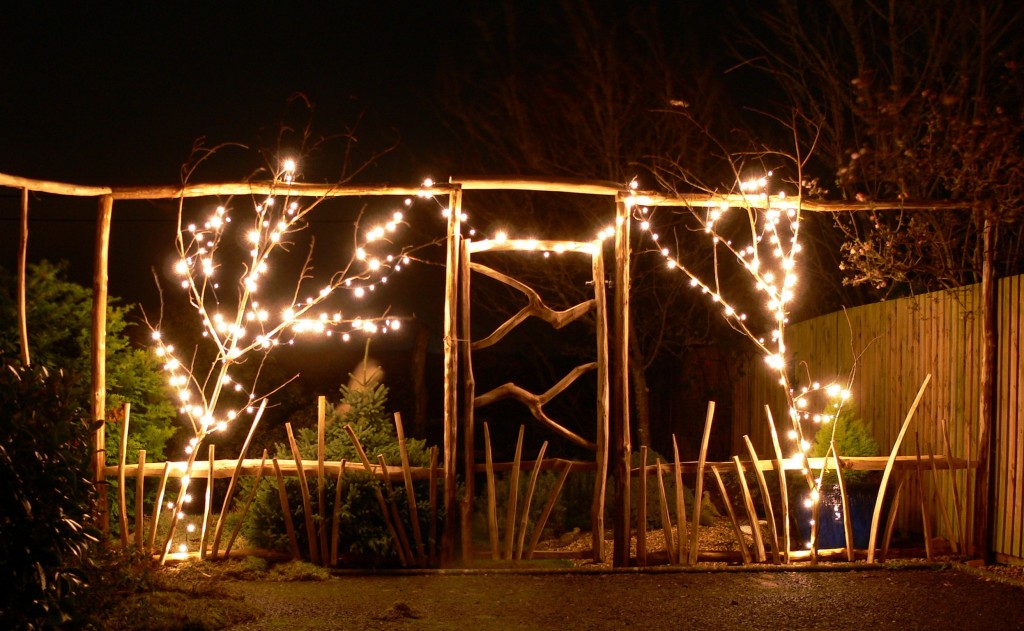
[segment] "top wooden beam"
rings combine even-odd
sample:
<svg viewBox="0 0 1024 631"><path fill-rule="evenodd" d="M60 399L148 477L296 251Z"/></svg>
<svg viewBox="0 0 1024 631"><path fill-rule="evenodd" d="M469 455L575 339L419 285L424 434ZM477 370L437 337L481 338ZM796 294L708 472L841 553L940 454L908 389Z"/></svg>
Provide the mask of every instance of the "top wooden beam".
<svg viewBox="0 0 1024 631"><path fill-rule="evenodd" d="M649 191L632 191L620 184L606 181L565 178L510 177L453 177L448 184L435 183L430 187L405 187L385 185L342 185L302 183L240 182L193 184L182 186L120 187L89 186L32 179L0 173L0 186L60 195L95 197L109 194L116 200L147 200L189 198L213 196L287 194L298 197L422 196L447 195L454 189L487 191L510 190L594 195L612 197L624 195L631 204L646 206L667 206L701 208L724 207L753 207L800 208L805 211L830 213L875 210L959 210L973 207L970 202L915 200L884 200L864 202L839 202L808 200L797 197L732 194L685 193L667 194Z"/></svg>

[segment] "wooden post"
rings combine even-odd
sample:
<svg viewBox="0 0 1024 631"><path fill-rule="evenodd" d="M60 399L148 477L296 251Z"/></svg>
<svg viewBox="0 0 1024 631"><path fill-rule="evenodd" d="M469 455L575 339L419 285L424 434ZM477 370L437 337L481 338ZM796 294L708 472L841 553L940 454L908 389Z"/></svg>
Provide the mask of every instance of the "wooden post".
<svg viewBox="0 0 1024 631"><path fill-rule="evenodd" d="M627 202L627 194L621 193L616 197L615 258L614 289L615 293L613 336L614 348L611 354L612 448L615 478L615 488L613 566L624 567L629 565L631 532L630 519L630 460L631 452L629 378L628 370L630 317L629 308L630 278L630 207Z"/></svg>
<svg viewBox="0 0 1024 631"><path fill-rule="evenodd" d="M444 368L444 438L443 442L444 492L444 525L441 544L441 565L447 565L452 562L455 549L457 484L458 371L459 355L458 332L458 276L461 245L461 188L455 186L450 190L447 241L443 346L445 359Z"/></svg>
<svg viewBox="0 0 1024 631"><path fill-rule="evenodd" d="M106 384L106 320L109 241L113 204L113 196L104 194L99 200L94 257L91 352L92 358L92 420L99 421L94 436L94 481L97 487L99 508L98 515L99 526L105 533L109 526L109 514L107 508L107 487L105 477L106 450L105 446Z"/></svg>
<svg viewBox="0 0 1024 631"><path fill-rule="evenodd" d="M119 515L122 547L127 547L128 541L128 528L126 504L126 481L125 477L126 455L130 417L130 403L125 403L123 409L123 420L120 445L118 456L118 493L120 516Z"/></svg>
<svg viewBox="0 0 1024 631"><path fill-rule="evenodd" d="M29 199L27 188L22 188L21 203L21 218L19 238L18 265L18 306L21 359L25 367L31 366L27 325L27 255Z"/></svg>
<svg viewBox="0 0 1024 631"><path fill-rule="evenodd" d="M599 563L604 562L605 500L607 486L609 419L610 412L607 307L603 251L600 243L595 243L592 259L592 274L595 292L595 319L597 354L597 389L596 450L595 461L596 467L591 516L592 545L593 561Z"/></svg>
<svg viewBox="0 0 1024 631"><path fill-rule="evenodd" d="M990 547L992 535L992 522L990 513L995 487L993 480L994 471L990 463L994 461L995 446L1001 437L993 435L998 411L997 401L998 301L998 286L995 273L995 256L997 244L996 227L986 213L984 220L983 235L984 255L982 277L983 348L981 367L979 402L978 460L975 475L973 539L973 556L980 556L988 562L994 561L994 554Z"/></svg>
<svg viewBox="0 0 1024 631"><path fill-rule="evenodd" d="M715 407L715 401L709 401L707 410L706 419L699 455L694 495L694 506L690 536L689 564L697 563L698 551L698 536L701 506L703 499L703 480L707 453Z"/></svg>
<svg viewBox="0 0 1024 631"><path fill-rule="evenodd" d="M472 559L472 513L475 490L475 442L474 419L475 379L473 370L471 341L471 297L470 290L471 282L470 255L468 249L469 238L464 238L461 243L459 261L459 288L460 292L459 309L461 316L461 356L464 374L463 381L464 402L463 406L463 432L464 466L463 496L461 508L461 558L465 561Z"/></svg>

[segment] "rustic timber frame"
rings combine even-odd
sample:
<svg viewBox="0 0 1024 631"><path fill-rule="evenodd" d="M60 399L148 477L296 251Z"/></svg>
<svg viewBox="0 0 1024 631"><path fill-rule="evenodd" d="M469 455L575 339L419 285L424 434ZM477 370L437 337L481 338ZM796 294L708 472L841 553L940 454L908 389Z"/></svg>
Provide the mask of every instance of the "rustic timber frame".
<svg viewBox="0 0 1024 631"><path fill-rule="evenodd" d="M292 184L290 194L307 197L448 195L450 210L447 242L444 343L445 357L443 470L445 519L440 556L443 565L466 561L470 555L468 529L471 506L467 499L457 511L458 425L463 420L464 471L468 481L479 465L473 460L473 408L503 393L476 396L473 390L471 355L472 342L458 338L469 312L459 310L460 295L467 299L473 244L464 242L460 228L461 196L467 190L520 190L598 195L615 201L614 298L611 342L602 370L600 354L595 369L607 377L607 417L596 422L606 428L606 444L595 443L599 466L615 474L614 563L618 567L630 564L630 517L629 478L639 474L643 485L649 473L668 473L697 472L697 485L703 484L705 461L667 465L630 467L628 366L630 223L632 205L700 207L761 207L763 199L741 195L694 194L674 195L633 191L622 184L547 178L453 178L449 184L426 187L352 186ZM22 189L22 216L19 255L19 309L23 362L29 362L25 307L25 256L28 233L28 192L97 198L98 202L93 274L92 417L101 421L106 414L105 343L109 239L116 200L169 199L241 194L270 194L280 187L270 183L235 183L156 187L91 187L30 179L0 174L0 186ZM979 460L969 464L950 458L924 457L934 468L976 467L974 542L977 553L988 554L991 471L989 463L993 438L996 330L993 227L986 217L982 304L986 353L982 357L979 402ZM787 202L810 212L845 212L857 210L965 210L965 204L908 201L834 204L789 198ZM116 470L121 477L134 470L137 475L162 477L161 489L174 471L169 462L162 466L121 464L113 469L106 464L104 427L96 430L94 480L105 495L106 477ZM885 470L920 467L923 460L905 461L894 453L884 462L841 457L819 462L812 459L811 467L877 468ZM739 472L799 468L801 463L786 461L778 450L774 460L758 460L751 449L751 463L707 463L717 478L726 465ZM346 462L328 466L321 460L315 463L295 462L295 473L301 476L309 466L322 477L328 473L344 474ZM262 475L266 459L257 464L241 457L225 468L235 473ZM546 397L505 389L530 405L538 418L543 417L542 404ZM375 468L366 460L363 467L389 480L403 474L388 473L384 462ZM211 451L205 477L214 477L220 468ZM464 367L469 378L460 381L460 350L466 355ZM600 556L599 533L594 534L594 557ZM456 535L462 530L462 548L456 553ZM194 477L203 478L203 463L198 463ZM416 476L435 478L433 468ZM278 476L288 467L273 463ZM690 560L696 559L696 548L690 545ZM464 399L460 417L460 382ZM680 515L680 536L686 519ZM597 275L597 254L592 260ZM912 419L916 401L906 420ZM708 428L714 412L708 411ZM611 461L601 461L604 452Z"/></svg>

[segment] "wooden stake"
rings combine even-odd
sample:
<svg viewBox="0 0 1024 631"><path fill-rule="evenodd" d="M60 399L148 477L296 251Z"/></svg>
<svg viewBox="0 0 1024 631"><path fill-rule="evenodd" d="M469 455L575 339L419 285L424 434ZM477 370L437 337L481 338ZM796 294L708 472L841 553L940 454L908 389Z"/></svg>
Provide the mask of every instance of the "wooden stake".
<svg viewBox="0 0 1024 631"><path fill-rule="evenodd" d="M639 468L638 485L637 512L638 516L637 521L637 542L636 546L637 554L637 565L643 567L647 565L646 543L647 523L647 461L648 447L645 445L641 445L640 452L641 463Z"/></svg>
<svg viewBox="0 0 1024 631"><path fill-rule="evenodd" d="M595 291L595 322L597 350L597 396L596 451L595 460L596 468L591 513L592 557L595 562L600 563L604 561L605 499L607 484L609 419L610 415L608 339L606 290L603 255L602 248L594 248L592 259L592 274Z"/></svg>
<svg viewBox="0 0 1024 631"><path fill-rule="evenodd" d="M342 492L342 486L346 460L342 459L340 463L335 489L334 502L332 514L332 530L331 539L330 566L336 566L338 562L338 550L340 531L340 515Z"/></svg>
<svg viewBox="0 0 1024 631"><path fill-rule="evenodd" d="M939 513L942 517L948 533L949 533L949 541L954 554L959 554L959 548L956 533L951 521L949 513L946 509L941 495L938 491L939 484L937 467L934 455L934 451L930 443L926 445L926 449L930 455L932 478L932 487L931 500L938 508Z"/></svg>
<svg viewBox="0 0 1024 631"><path fill-rule="evenodd" d="M126 481L125 474L126 456L130 415L130 403L126 402L123 407L123 420L119 453L118 456L118 489L119 497L121 541L123 547L127 547L128 543L128 527L126 503Z"/></svg>
<svg viewBox="0 0 1024 631"><path fill-rule="evenodd" d="M854 548L854 540L849 498L846 488L843 471L843 466L842 461L837 451L835 440L831 440L831 449L836 461L836 472L841 498L841 504L844 520L844 530L847 560L852 563L855 559Z"/></svg>
<svg viewBox="0 0 1024 631"><path fill-rule="evenodd" d="M533 469L525 496L518 536L518 542L515 559L518 560L522 559L526 533L529 521L529 512L537 481L542 467L540 466L543 461L544 455L548 445L546 440L542 445L537 456L536 465Z"/></svg>
<svg viewBox="0 0 1024 631"><path fill-rule="evenodd" d="M18 255L18 306L19 328L21 359L23 365L27 367L31 365L27 324L27 251L29 228L28 218L29 212L29 188L22 188L21 195L21 216Z"/></svg>
<svg viewBox="0 0 1024 631"><path fill-rule="evenodd" d="M501 554L496 509L496 491L491 442L488 423L484 421L483 425L485 442L485 462L486 484L488 507L488 528L492 560L500 560Z"/></svg>
<svg viewBox="0 0 1024 631"><path fill-rule="evenodd" d="M200 540L200 558L205 560L207 553L207 539L209 519L213 500L214 478L215 450L215 444L208 445L208 458L209 466L208 470L207 483Z"/></svg>
<svg viewBox="0 0 1024 631"><path fill-rule="evenodd" d="M927 503L925 499L924 486L924 474L920 448L920 440L918 432L915 431L916 479L918 483L919 495L923 525L924 541L927 560L932 560L933 556L931 538L932 540L931 520Z"/></svg>
<svg viewBox="0 0 1024 631"><path fill-rule="evenodd" d="M320 518L319 529L319 548L322 553L321 560L323 564L327 566L328 537L327 528L328 523L326 501L325 497L326 489L325 461L326 453L325 433L326 425L326 400L325 396L318 396L317 431L317 494L318 500L317 513Z"/></svg>
<svg viewBox="0 0 1024 631"><path fill-rule="evenodd" d="M959 536L959 547L966 554L968 549L966 543L966 533L961 525L963 522L960 497L956 471L953 467L953 461L950 441L949 440L946 422L944 418L941 422L945 454L949 467L957 529Z"/></svg>
<svg viewBox="0 0 1024 631"><path fill-rule="evenodd" d="M790 563L791 545L788 491L782 452L775 423L769 406L765 404L765 409L775 453L775 465L780 487L783 530L783 559L786 564Z"/></svg>
<svg viewBox="0 0 1024 631"><path fill-rule="evenodd" d="M211 555L211 559L217 559L221 535L221 530L227 515L230 505L240 474L242 465L256 428L263 414L267 404L267 400L263 399L254 416L247 435L242 446L229 482L228 488L215 527Z"/></svg>
<svg viewBox="0 0 1024 631"><path fill-rule="evenodd" d="M396 552L403 567L407 566L409 562L405 555L405 549L400 539L394 523L393 524L388 506L378 485L374 485L374 490L377 501L392 539ZM350 425L346 425L344 428L349 435L366 472L372 479L376 478L371 464L358 438Z"/></svg>
<svg viewBox="0 0 1024 631"><path fill-rule="evenodd" d="M734 529L744 565L749 565L751 562L750 552L748 547L743 538L742 532L726 488L716 465L712 465L711 470L716 480L726 508L728 516Z"/></svg>
<svg viewBox="0 0 1024 631"><path fill-rule="evenodd" d="M461 348L459 352L463 363L463 371L464 405L462 413L463 419L463 452L464 460L463 497L461 505L461 541L462 547L461 558L466 561L472 560L472 525L473 503L475 495L475 433L474 420L475 406L474 402L476 384L473 369L471 346L471 288L470 255L467 248L469 238L464 238L461 243L461 249L459 259L459 282L460 294L459 307L461 314Z"/></svg>
<svg viewBox="0 0 1024 631"><path fill-rule="evenodd" d="M156 533L163 502L165 491L171 468L171 462L166 462L164 466L163 473L159 484L155 503L153 509L151 525L147 549L149 554L154 554Z"/></svg>
<svg viewBox="0 0 1024 631"><path fill-rule="evenodd" d="M524 433L524 427L521 424L510 477L507 512L505 530L505 537L503 559L512 560L513 554L514 530L518 499L518 490L522 448Z"/></svg>
<svg viewBox="0 0 1024 631"><path fill-rule="evenodd" d="M441 565L450 564L455 551L457 487L458 379L459 350L458 335L458 276L461 247L461 203L462 191L458 186L449 191L449 211L446 247L444 326L443 338L444 358L444 451L443 455L444 477L444 527L441 544Z"/></svg>
<svg viewBox="0 0 1024 631"><path fill-rule="evenodd" d="M660 513L663 532L669 564L675 564L678 562L677 549L674 543L673 538L672 525L664 483L662 469L662 464L659 457L656 460L656 468L658 485Z"/></svg>
<svg viewBox="0 0 1024 631"><path fill-rule="evenodd" d="M564 466L561 474L550 494L543 510L534 528L531 538L529 546L525 555L526 560L532 559L534 554L535 549L548 519L556 503L561 490L573 464L567 462Z"/></svg>
<svg viewBox="0 0 1024 631"><path fill-rule="evenodd" d="M145 477L144 474L146 459L146 450L141 448L138 452L138 460L136 473L135 514L135 545L138 550L143 550L144 540L144 510L143 506Z"/></svg>
<svg viewBox="0 0 1024 631"><path fill-rule="evenodd" d="M872 521L867 556L867 562L872 564L875 560L875 548L877 541L878 529L887 483L892 471L893 465L903 439L915 412L924 394L926 388L931 378L930 372L925 378L900 430L886 465L876 500Z"/></svg>
<svg viewBox="0 0 1024 631"><path fill-rule="evenodd" d="M299 547L288 500L285 482L276 456L272 461L277 483L281 508L285 523L286 531L290 541L292 558L295 560L301 559L301 553Z"/></svg>
<svg viewBox="0 0 1024 631"><path fill-rule="evenodd" d="M286 423L285 427L289 444L296 466L297 477L299 482L308 542L308 547L311 563L316 564L320 563L317 537L313 515L312 503L301 456L290 423Z"/></svg>
<svg viewBox="0 0 1024 631"><path fill-rule="evenodd" d="M394 416L398 440L406 494L416 550L416 557L421 567L426 567L427 560L420 527L415 491L413 484L411 468L403 425L400 413L396 412Z"/></svg>
<svg viewBox="0 0 1024 631"><path fill-rule="evenodd" d="M733 456L733 460L742 495L743 502L748 516L748 522L751 527L757 562L763 562L767 559L760 530L759 522L750 491L746 481L743 466L738 456Z"/></svg>
<svg viewBox="0 0 1024 631"><path fill-rule="evenodd" d="M263 477L265 464L267 457L267 450L264 448L258 471L254 482L251 489L244 502L238 519L230 535L225 549L224 556L228 556L235 540L239 533L245 517L254 499L260 483Z"/></svg>
<svg viewBox="0 0 1024 631"><path fill-rule="evenodd" d="M881 560L883 563L886 559L892 536L902 493L907 476L900 473L900 480L895 493L888 517L886 528L884 534L881 555Z"/></svg>
<svg viewBox="0 0 1024 631"><path fill-rule="evenodd" d="M112 195L104 195L99 199L94 256L91 355L92 399L91 420L98 421L94 435L94 481L98 492L99 528L106 533L109 526L109 516L107 508L107 487L105 477L106 449L105 444L106 402L106 333L108 290L108 262L110 230L112 217L113 199ZM175 520L172 516L172 533Z"/></svg>
<svg viewBox="0 0 1024 631"><path fill-rule="evenodd" d="M756 477L761 494L766 515L766 519L769 529L769 533L772 539L773 564L781 564L780 543L775 520L773 505L765 476L759 464L759 458L748 435L744 435L743 439L746 445L753 464Z"/></svg>
<svg viewBox="0 0 1024 631"><path fill-rule="evenodd" d="M697 563L698 547L698 533L703 491L703 478L715 406L715 401L710 401L708 405L704 430L698 462L697 477L695 485L694 502L694 507L690 537L689 564Z"/></svg>
<svg viewBox="0 0 1024 631"><path fill-rule="evenodd" d="M415 565L415 557L410 544L398 507L386 460L382 453L377 455L378 462L381 469L381 473L387 492L392 518L404 556L410 565Z"/></svg>
<svg viewBox="0 0 1024 631"><path fill-rule="evenodd" d="M436 446L431 446L430 451L429 480L429 492L430 512L429 535L428 560L431 567L436 566L438 561L437 516L438 456L438 450Z"/></svg>
<svg viewBox="0 0 1024 631"><path fill-rule="evenodd" d="M630 289L630 228L632 224L631 207L625 193L616 196L616 216L614 250L615 254L615 269L613 281L615 292L613 335L614 349L611 353L611 369L610 384L612 407L611 419L613 424L611 452L614 463L615 485L613 566L618 567L629 566L631 533L630 470L631 448L629 373Z"/></svg>
<svg viewBox="0 0 1024 631"><path fill-rule="evenodd" d="M677 562L683 564L689 564L689 559L692 553L689 539L687 535L687 519L685 503L685 490L682 479L682 465L676 437L673 433L674 467L675 497L675 504L677 520L678 553Z"/></svg>

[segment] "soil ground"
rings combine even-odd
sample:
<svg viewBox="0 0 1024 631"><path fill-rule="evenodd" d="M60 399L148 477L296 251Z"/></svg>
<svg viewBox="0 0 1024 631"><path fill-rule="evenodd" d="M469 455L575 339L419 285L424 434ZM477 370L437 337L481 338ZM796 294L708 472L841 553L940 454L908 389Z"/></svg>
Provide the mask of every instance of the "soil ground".
<svg viewBox="0 0 1024 631"><path fill-rule="evenodd" d="M821 571L796 570L720 571L513 571L394 573L387 575L343 575L319 582L234 581L220 584L226 592L259 608L259 619L229 628L238 630L307 629L671 629L1024 629L1024 588L980 571L930 565L892 565L874 569L834 564Z"/></svg>

